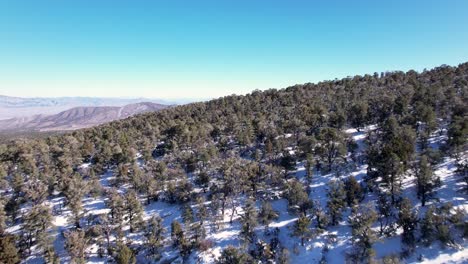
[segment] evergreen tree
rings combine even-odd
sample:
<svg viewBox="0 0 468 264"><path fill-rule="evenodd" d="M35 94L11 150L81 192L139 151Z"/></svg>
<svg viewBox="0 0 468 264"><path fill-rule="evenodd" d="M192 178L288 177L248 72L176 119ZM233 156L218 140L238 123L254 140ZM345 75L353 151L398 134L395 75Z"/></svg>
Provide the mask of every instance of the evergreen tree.
<svg viewBox="0 0 468 264"><path fill-rule="evenodd" d="M115 189L111 189L108 195L109 199L106 202L107 207L110 208L110 213L112 221L112 223L121 226L123 225L123 220L125 212L125 200L123 196Z"/></svg>
<svg viewBox="0 0 468 264"><path fill-rule="evenodd" d="M317 226L318 231L320 232L324 230L325 230L329 223L329 218L327 214L325 213L323 209L318 202L315 202L314 209L314 215L316 220Z"/></svg>
<svg viewBox="0 0 468 264"><path fill-rule="evenodd" d="M280 254L278 258L278 263L281 264L289 264L290 262L289 253L288 249L283 247L280 252Z"/></svg>
<svg viewBox="0 0 468 264"><path fill-rule="evenodd" d="M316 149L317 153L327 165L328 171L331 171L332 167L336 163L337 159L342 158L346 154L346 150L345 146L344 137L340 131L334 128L327 127L320 130L318 137L320 144Z"/></svg>
<svg viewBox="0 0 468 264"><path fill-rule="evenodd" d="M363 193L362 189L360 185L357 181L354 176L349 176L345 181L346 199L347 204L351 207L352 206L359 203L363 198Z"/></svg>
<svg viewBox="0 0 468 264"><path fill-rule="evenodd" d="M196 202L197 200L197 211L196 215L201 225L203 225L208 216L208 209L205 204L205 200L202 195L201 197L197 197Z"/></svg>
<svg viewBox="0 0 468 264"><path fill-rule="evenodd" d="M424 207L426 203L434 194L434 190L436 186L436 180L434 177L432 169L428 160L427 156L423 155L420 159L418 166L416 170L417 183L418 193L417 191L418 196L421 200L422 207Z"/></svg>
<svg viewBox="0 0 468 264"><path fill-rule="evenodd" d="M12 235L2 234L0 234L0 263L7 264L15 264L20 263L20 257L15 241L16 241L16 237Z"/></svg>
<svg viewBox="0 0 468 264"><path fill-rule="evenodd" d="M373 223L377 220L377 214L370 204L366 205L353 208L353 212L349 220L352 228L352 234L353 252L350 257L359 263L367 263L372 262L372 258L376 255L372 247L375 242L377 241L377 237L375 233L372 228Z"/></svg>
<svg viewBox="0 0 468 264"><path fill-rule="evenodd" d="M221 256L217 259L216 263L219 264L243 264L252 263L252 260L253 261L251 256L245 253L241 252L236 248L232 246L228 246L222 251Z"/></svg>
<svg viewBox="0 0 468 264"><path fill-rule="evenodd" d="M118 246L117 255L115 256L115 260L117 264L135 264L136 262L136 258L134 252L126 245L122 243Z"/></svg>
<svg viewBox="0 0 468 264"><path fill-rule="evenodd" d="M277 211L275 211L270 203L266 201L265 200L262 204L259 214L259 220L261 224L265 225L265 230L268 230L268 227L270 223L274 220L278 219L279 215Z"/></svg>
<svg viewBox="0 0 468 264"><path fill-rule="evenodd" d="M50 243L47 231L52 225L52 215L49 207L42 205L36 205L30 209L27 215L24 216L22 228L22 240L26 250L31 254L31 248L37 244L41 250L45 251Z"/></svg>
<svg viewBox="0 0 468 264"><path fill-rule="evenodd" d="M137 230L142 226L143 220L143 208L138 198L137 194L133 191L129 191L125 196L125 207L126 205L127 218L129 222L130 226L130 232L132 233L136 230Z"/></svg>
<svg viewBox="0 0 468 264"><path fill-rule="evenodd" d="M201 187L202 187L204 193L206 193L206 191L209 185L210 181L210 175L205 171L203 171L198 174L196 179L195 182L197 184Z"/></svg>
<svg viewBox="0 0 468 264"><path fill-rule="evenodd" d="M300 211L302 207L303 208L308 206L309 202L308 194L305 192L304 187L302 183L294 179L290 182L288 183L287 188L285 195L287 200L288 200L288 204L291 209L294 209Z"/></svg>
<svg viewBox="0 0 468 264"><path fill-rule="evenodd" d="M246 245L253 243L255 236L255 229L258 223L257 216L257 212L254 201L250 199L248 199L243 209L244 213L241 217L240 221L242 226L241 228L240 235L242 242L243 240Z"/></svg>
<svg viewBox="0 0 468 264"><path fill-rule="evenodd" d="M2 199L0 199L0 235L4 234L7 227L6 223L7 221L7 216L4 209L4 203Z"/></svg>
<svg viewBox="0 0 468 264"><path fill-rule="evenodd" d="M182 243L185 238L184 236L184 232L181 225L180 224L177 220L174 220L171 224L171 236L173 243L173 245L177 247Z"/></svg>
<svg viewBox="0 0 468 264"><path fill-rule="evenodd" d="M152 217L147 226L145 232L145 236L146 240L145 244L149 251L149 255L156 259L159 259L160 250L162 249L164 241L164 232L166 231L164 227L162 218L158 215Z"/></svg>
<svg viewBox="0 0 468 264"><path fill-rule="evenodd" d="M377 201L378 219L380 226L380 235L383 235L390 236L396 231L394 227L395 216L394 209L393 205L391 204L391 200L387 194L383 193L382 192L379 196Z"/></svg>
<svg viewBox="0 0 468 264"><path fill-rule="evenodd" d="M398 215L398 224L402 227L403 231L401 238L402 242L406 247L405 251L409 252L409 253L413 252L415 245L416 241L414 232L415 232L417 225L417 221L418 221L416 213L412 211L412 207L411 202L408 198L404 198L401 202L400 207L400 211Z"/></svg>
<svg viewBox="0 0 468 264"><path fill-rule="evenodd" d="M86 249L88 245L89 241L89 240L86 236L85 232L82 230L77 230L73 231L70 231L65 234L66 241L65 242L65 248L68 252L71 258L71 262L74 263L86 263Z"/></svg>
<svg viewBox="0 0 468 264"><path fill-rule="evenodd" d="M301 215L295 223L294 226L293 231L293 235L299 237L301 240L301 245L304 246L305 239L309 238L311 234L310 226L311 222L310 218L303 214L301 214Z"/></svg>
<svg viewBox="0 0 468 264"><path fill-rule="evenodd" d="M194 213L192 208L189 204L185 204L183 207L182 212L182 218L184 223L187 227L191 225L194 221Z"/></svg>
<svg viewBox="0 0 468 264"><path fill-rule="evenodd" d="M337 225L340 220L342 216L342 212L345 206L346 202L346 192L344 188L344 183L340 180L331 180L328 185L328 191L327 196L328 198L327 205L331 220L331 225Z"/></svg>

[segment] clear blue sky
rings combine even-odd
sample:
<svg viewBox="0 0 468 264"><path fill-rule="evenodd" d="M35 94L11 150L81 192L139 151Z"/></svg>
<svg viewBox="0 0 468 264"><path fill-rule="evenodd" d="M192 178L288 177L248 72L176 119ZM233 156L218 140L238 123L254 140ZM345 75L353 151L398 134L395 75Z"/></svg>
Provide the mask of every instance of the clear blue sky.
<svg viewBox="0 0 468 264"><path fill-rule="evenodd" d="M424 69L444 64L455 65L468 60L468 0L424 0L360 1L238 0L187 1L99 0L0 0L0 94L17 96L93 96L175 98L204 98L246 93L255 89L280 88L295 84L390 70Z"/></svg>

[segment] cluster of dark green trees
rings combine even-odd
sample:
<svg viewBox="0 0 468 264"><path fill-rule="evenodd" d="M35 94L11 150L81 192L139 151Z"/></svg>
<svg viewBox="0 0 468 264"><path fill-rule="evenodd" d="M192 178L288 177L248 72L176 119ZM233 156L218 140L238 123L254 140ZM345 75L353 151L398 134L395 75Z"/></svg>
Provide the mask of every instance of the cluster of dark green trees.
<svg viewBox="0 0 468 264"><path fill-rule="evenodd" d="M453 243L452 230L460 230L466 236L468 232L464 212L453 212L447 204L438 205L432 199L441 183L432 169L447 155L455 157L460 179L468 184L466 153L467 148L468 62L457 67L443 66L424 72L391 72L295 86L280 90L255 91L247 96L229 96L210 101L179 106L69 133L34 139L18 139L0 145L0 183L2 196L0 200L0 262L13 263L32 254L31 249L34 245L48 262L57 262L50 233L54 213L46 201L53 197L63 197L63 205L72 212L69 221L73 227L63 234L66 240L65 247L75 262L86 262L86 245L98 244L100 256L110 255L120 263L133 262L139 253L158 259L163 248L169 244L164 234L170 232L172 246L180 251L181 256L187 257L195 250L207 250L212 244L205 239L207 223L214 223L215 230L221 228L227 213L231 222L240 215L242 248L226 248L219 261L223 263L246 263L252 260L287 262L288 252L268 225L279 216L268 201L286 197L291 212L299 216L291 234L300 238L302 244L329 227L340 223L346 210L352 210L348 223L352 227L354 248L349 257L356 262L367 261L373 257L372 245L380 236L393 236L398 228L403 228L402 240L410 254L415 241ZM161 216L143 221L143 205L160 200L181 205L183 221L174 221L168 231L163 225ZM312 202L309 186L317 172L334 173L338 176L329 183L328 201L325 206ZM417 195L423 208L432 203L425 216L420 219L402 192L402 180L411 173L416 176ZM82 200L86 197L104 197L111 213L95 216L85 213ZM357 144L343 130L350 127L360 130L372 124L376 128L367 130L365 153L357 153ZM367 175L362 183L351 177L344 180L338 177L345 167L368 163ZM293 173L299 161L306 166L306 178L297 180ZM270 241L259 241L255 230L259 225L263 225ZM129 234L144 233L145 244L132 243ZM101 175L110 171L116 176L105 186L101 186ZM6 232L7 227L20 224L22 229L14 235ZM377 197L375 205L361 203L369 196ZM376 233L370 227L377 220L381 231ZM434 147L431 140L439 136L438 147ZM236 212L240 205L243 213Z"/></svg>

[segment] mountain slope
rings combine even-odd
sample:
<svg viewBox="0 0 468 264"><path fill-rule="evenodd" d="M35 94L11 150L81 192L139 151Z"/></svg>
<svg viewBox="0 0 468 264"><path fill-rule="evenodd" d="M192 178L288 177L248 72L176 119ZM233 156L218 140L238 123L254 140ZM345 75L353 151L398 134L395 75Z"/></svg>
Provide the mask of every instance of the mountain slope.
<svg viewBox="0 0 468 264"><path fill-rule="evenodd" d="M137 263L228 263L231 258L237 263L468 263L468 141L468 62L455 67L445 66L422 72L391 72L295 86L279 90L257 91L244 96L229 96L207 102L178 106L47 138L19 139L0 146L0 190L5 206L0 206L0 216L7 215L2 225L11 247L18 246L24 263L43 263L48 256L40 242L44 237L53 242L53 254L63 263L77 261L92 263L108 263L120 258L120 252L134 253ZM72 248L83 248L78 258ZM31 229L35 223L42 223L40 230ZM23 239L33 236L28 245Z"/></svg>
<svg viewBox="0 0 468 264"><path fill-rule="evenodd" d="M40 114L43 115L50 115L57 114L75 107L107 107L111 106L116 107L121 107L130 104L145 102L149 102L157 104L170 105L175 103L157 99L137 98L132 99L118 98L76 97L39 98L29 98L13 97L0 95L0 120L9 119L20 117L29 117Z"/></svg>
<svg viewBox="0 0 468 264"><path fill-rule="evenodd" d="M93 126L116 120L126 118L141 113L156 111L166 108L168 106L147 102L131 104L120 107L116 106L90 107L76 107L59 113L54 115L36 115L28 117L21 117L4 120L0 120L0 131L12 131L10 130L21 131L29 130L44 131L71 130Z"/></svg>

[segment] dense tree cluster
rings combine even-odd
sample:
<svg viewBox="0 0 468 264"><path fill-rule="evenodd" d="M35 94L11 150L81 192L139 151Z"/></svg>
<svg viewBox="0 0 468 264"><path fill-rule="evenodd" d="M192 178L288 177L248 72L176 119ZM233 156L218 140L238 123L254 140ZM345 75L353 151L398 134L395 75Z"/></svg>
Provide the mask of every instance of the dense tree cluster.
<svg viewBox="0 0 468 264"><path fill-rule="evenodd" d="M250 263L254 261L288 263L289 253L270 226L280 213L273 209L270 201L287 198L289 211L298 217L291 228L291 235L298 237L302 245L331 226L346 224L352 228L352 250L348 258L354 262L370 262L375 256L372 245L380 237L393 236L398 228L402 228L402 241L411 253L418 238L428 244L438 241L446 245L455 243L451 230L458 230L466 237L468 228L464 211L454 211L452 204L439 204L433 200L441 183L434 173L434 167L447 155L456 158L459 177L468 184L466 155L468 128L468 62L457 67L442 66L429 71L389 72L295 86L280 90L255 91L245 96L229 96L209 101L174 107L90 128L44 138L18 139L0 145L0 184L2 196L0 200L0 263L14 263L33 254L32 248L49 262L57 261L50 235L53 215L65 208L70 211L71 228L64 233L65 247L74 263L86 263L88 244L98 244L100 256L112 258L119 263L134 263L137 256L158 260L164 247L170 246L178 250L183 258L187 258L195 251L205 251L212 245L206 238L207 223L214 223L215 230L222 228L224 216L240 223L242 248L226 247L218 259L218 263ZM163 215L144 220L143 207L157 201L180 205L182 218L173 221L167 229L163 224ZM425 213L420 219L411 202L402 194L402 182L410 174L414 174L418 197ZM328 185L328 200L321 204L314 201L310 188L312 180L325 174L335 175ZM104 197L109 214L91 215L83 208L83 198ZM373 129L366 130L366 153L356 153L357 145L345 132L348 127L360 130L371 125ZM341 177L345 168L368 164L366 178L360 182L354 176ZM446 137L438 148L432 147L430 139L438 135ZM305 178L294 177L299 163L305 166ZM13 235L5 230L14 225L21 225L21 231ZM114 174L105 186L101 185L101 174ZM61 203L52 207L47 202L52 198L63 198ZM131 239L136 233L144 237L144 243L136 243ZM371 194L375 198L372 203L361 204ZM258 236L258 226L264 226L264 236ZM374 222L379 222L379 233L371 228Z"/></svg>

